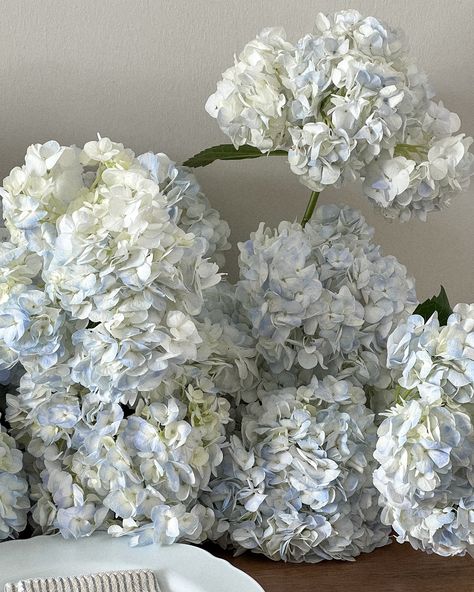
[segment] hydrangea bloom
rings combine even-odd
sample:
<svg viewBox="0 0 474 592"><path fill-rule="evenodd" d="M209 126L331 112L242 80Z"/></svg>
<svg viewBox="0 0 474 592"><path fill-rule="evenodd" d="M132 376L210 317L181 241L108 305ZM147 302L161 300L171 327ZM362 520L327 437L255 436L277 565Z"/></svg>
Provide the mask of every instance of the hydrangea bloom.
<svg viewBox="0 0 474 592"><path fill-rule="evenodd" d="M379 428L375 457L380 464L374 475L374 482L380 493L380 502L383 508L382 519L386 525L392 525L400 542L408 541L416 548L446 556L453 555L474 554L474 417L472 404L474 400L474 305L457 305L444 328L440 327L436 315L425 323L421 317L415 315L395 330L388 341L388 362L398 383L395 393L397 401Z"/></svg>
<svg viewBox="0 0 474 592"><path fill-rule="evenodd" d="M114 536L130 536L133 544L170 543L178 539L199 542L206 539L214 521L213 512L198 502L199 493L208 487L209 480L222 460L226 424L230 421L230 404L223 396L252 386L256 379L255 348L248 324L238 318L238 304L230 287L225 284L209 289L208 312L204 310L195 318L202 341L198 346L196 360L177 366L172 376L139 393L135 402L108 400L100 389L88 389L77 383L69 366L61 365L51 369L34 382L28 373L22 377L18 395L9 395L7 415L13 433L32 458L29 472L34 520L43 533L58 530L67 538L85 536L98 529L106 529Z"/></svg>
<svg viewBox="0 0 474 592"><path fill-rule="evenodd" d="M296 365L319 373L323 371L342 378L349 377L362 385L388 383L383 371L384 364L381 360L389 333L412 312L416 304L413 280L408 276L405 268L393 257L383 257L378 246L372 242L373 232L359 212L347 207L321 206L303 229L300 224L282 222L275 232L261 225L248 242L240 244L240 280L237 287L237 294L253 326L258 350L274 372L289 370Z"/></svg>
<svg viewBox="0 0 474 592"><path fill-rule="evenodd" d="M225 426L229 419L229 403L221 396L241 388L256 372L254 365L255 349L248 328L232 325L228 304L223 304L228 288L222 287L222 297L214 293L220 280L217 263L228 246L229 227L211 207L190 171L177 166L162 154L136 156L121 145L103 137L79 150L51 143L29 147L24 166L14 169L2 186L3 212L10 239L0 246L0 371L22 368L19 392L8 397L7 415L13 434L31 457L29 470L34 520L42 532L58 530L66 537L86 536L97 529L109 528L112 534L134 534L136 542L171 542L178 539L202 541L213 522L213 515L196 501L221 459ZM204 311L204 296L211 290L215 322ZM239 357L239 367L234 362L233 353Z"/></svg>
<svg viewBox="0 0 474 592"><path fill-rule="evenodd" d="M23 339L23 343L27 340L25 336L26 322L30 315L28 311L24 310L22 315L21 304L21 296L26 293L35 294L33 279L39 272L41 268L41 260L35 253L31 253L23 246L18 247L9 242L1 242L0 247L0 306L7 311L6 315L0 315L0 366L0 371L7 373L17 363L19 354L20 344L16 348L16 341Z"/></svg>
<svg viewBox="0 0 474 592"><path fill-rule="evenodd" d="M467 151L473 140L456 133L460 126L459 117L435 101L426 77L408 56L404 35L373 17L364 17L354 9L328 16L318 15L314 34L307 34L294 45L288 42L283 29L265 29L245 47L233 66L227 69L205 108L237 147L247 143L265 153L279 148L287 151L290 168L306 186L318 192L329 186L337 186L360 177L364 180L364 193L385 216L407 220L413 215L425 220L427 212L440 209L448 204L452 195L466 187L474 170L474 156Z"/></svg>
<svg viewBox="0 0 474 592"><path fill-rule="evenodd" d="M440 326L436 315L426 322L418 315L413 315L393 332L388 339L388 367L392 369L395 377L400 386L409 391L416 389L421 397L429 403L439 402L444 396L456 403L464 404L474 402L474 305L458 304L449 318L446 326Z"/></svg>
<svg viewBox="0 0 474 592"><path fill-rule="evenodd" d="M8 417L17 440L23 444L34 459L29 474L34 502L33 518L43 533L59 530L65 538L86 536L98 529L108 528L112 535L134 535L133 542L142 544L150 542L169 543L179 538L199 542L206 537L206 530L213 521L213 515L195 502L199 492L208 483L211 473L220 462L225 425L228 420L228 402L216 395L209 381L207 393L190 381L177 380L172 395L158 388L147 392L133 408L115 403L104 403L97 394L73 383L64 375L60 385L35 383L27 374L22 379L18 395L9 397Z"/></svg>
<svg viewBox="0 0 474 592"><path fill-rule="evenodd" d="M217 266L208 260L227 248L228 227L210 207L191 173L176 166L164 155L147 154L138 159L121 145L104 138L86 144L83 151L57 146L55 142L29 148L23 167L14 169L3 183L4 216L13 244L3 243L0 256L5 272L1 287L3 311L0 321L0 343L9 353L1 366L12 365L18 358L28 371L39 374L46 368L68 361L74 369L74 379L85 386L107 390L107 397L120 397L122 389L146 388L147 381L161 377L173 361L177 363L194 358L199 337L193 319L202 307L203 291L218 282ZM32 209L42 216L30 216ZM77 170L81 183L77 183Z"/></svg>
<svg viewBox="0 0 474 592"><path fill-rule="evenodd" d="M8 177L4 178L3 187L0 191L2 198L3 213L5 224L11 235L12 242L17 245L28 244L30 251L43 254L52 249L56 234L56 222L83 186L83 170L79 157L80 151L75 147L63 147L53 140L44 144L35 144L28 148L24 165L13 169Z"/></svg>
<svg viewBox="0 0 474 592"><path fill-rule="evenodd" d="M26 528L27 518L27 513L30 505L28 497L28 485L26 480L23 475L23 465L22 454L17 448L14 439L8 435L0 424L0 540L15 536Z"/></svg>
<svg viewBox="0 0 474 592"><path fill-rule="evenodd" d="M209 493L204 492L202 499L215 512L217 520L212 532L212 538L241 552L247 548L275 560L316 562L325 559L349 559L387 543L389 530L380 523L375 489L372 484L373 452L376 430L372 415L366 406L363 390L349 383L327 376L320 382L314 377L307 386L282 388L275 390L268 386L259 389L258 400L242 408L241 430L230 438L230 447L224 450L225 457Z"/></svg>

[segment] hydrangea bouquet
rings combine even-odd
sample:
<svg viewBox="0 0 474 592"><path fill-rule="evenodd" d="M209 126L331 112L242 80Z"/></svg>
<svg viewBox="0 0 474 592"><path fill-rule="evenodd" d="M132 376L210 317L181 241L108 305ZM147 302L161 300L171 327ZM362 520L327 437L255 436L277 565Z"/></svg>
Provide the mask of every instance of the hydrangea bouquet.
<svg viewBox="0 0 474 592"><path fill-rule="evenodd" d="M0 189L5 227L0 252L0 380L6 391L0 435L0 539L17 536L28 524L33 534L58 532L73 539L104 529L114 536L129 536L132 544L215 541L240 553L247 549L287 561L347 560L389 542L392 528L401 542L444 555L474 553L474 306L458 305L452 312L444 294L419 306L413 280L396 258L383 255L362 215L350 206L316 205L321 190L360 179L364 194L385 216L405 221L441 209L468 184L473 171L472 139L460 134L460 119L437 101L425 76L408 56L403 35L374 18L348 11L317 17L315 32L291 44L282 29L266 29L244 48L205 106L233 143L205 150L179 167L163 154L138 155L105 137L79 148L51 142L30 146L23 165L12 170ZM222 279L223 252L228 248L229 227L207 201L189 167L203 166L219 159L256 158L262 156L285 156L292 171L312 192L301 223L284 221L274 230L262 224L239 248L240 278L235 286Z"/></svg>

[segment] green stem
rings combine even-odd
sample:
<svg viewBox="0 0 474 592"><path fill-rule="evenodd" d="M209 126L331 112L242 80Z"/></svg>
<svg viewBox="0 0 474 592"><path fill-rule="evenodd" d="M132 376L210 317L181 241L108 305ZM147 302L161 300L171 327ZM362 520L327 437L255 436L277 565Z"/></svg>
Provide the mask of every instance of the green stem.
<svg viewBox="0 0 474 592"><path fill-rule="evenodd" d="M312 216L318 200L320 193L320 192L313 191L311 194L310 198L301 222L302 227L304 227L309 220L310 220Z"/></svg>
<svg viewBox="0 0 474 592"><path fill-rule="evenodd" d="M91 192L95 190L98 185L101 178L102 174L107 167L102 164L100 164L97 170L96 175L94 181L89 189Z"/></svg>
<svg viewBox="0 0 474 592"><path fill-rule="evenodd" d="M400 148L407 148L405 149L416 151L422 149L423 151L426 147L426 146L419 144L400 143L395 146L395 149Z"/></svg>

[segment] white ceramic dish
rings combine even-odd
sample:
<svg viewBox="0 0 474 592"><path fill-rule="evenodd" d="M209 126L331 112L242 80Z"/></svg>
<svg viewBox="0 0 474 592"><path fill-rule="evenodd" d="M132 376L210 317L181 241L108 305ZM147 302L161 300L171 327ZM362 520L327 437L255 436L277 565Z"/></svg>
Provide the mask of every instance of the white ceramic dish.
<svg viewBox="0 0 474 592"><path fill-rule="evenodd" d="M93 536L75 541L65 540L58 536L38 537L29 540L0 543L0 592L6 583L22 579L91 574L102 572L143 568L155 571L162 592L264 592L262 588L250 577L223 560L216 558L202 549L188 545L176 544L169 547L148 546L144 547L130 547L127 538L115 539L101 533Z"/></svg>

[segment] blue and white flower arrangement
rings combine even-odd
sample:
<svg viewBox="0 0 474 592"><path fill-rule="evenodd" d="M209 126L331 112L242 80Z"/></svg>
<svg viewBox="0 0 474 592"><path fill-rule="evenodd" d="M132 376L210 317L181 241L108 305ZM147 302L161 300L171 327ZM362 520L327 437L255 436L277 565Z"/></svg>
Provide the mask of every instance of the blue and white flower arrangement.
<svg viewBox="0 0 474 592"><path fill-rule="evenodd" d="M473 171L472 139L459 132L460 118L437 101L426 76L409 56L403 34L373 17L346 11L317 17L315 32L291 44L282 29L266 29L247 45L219 82L205 108L233 143L206 149L179 167L162 153L138 155L105 137L85 144L82 149L51 142L29 146L23 165L13 169L0 190L4 223L0 253L0 384L7 385L0 436L0 539L15 537L30 523L34 534L60 532L66 539L88 536L98 529L130 538L132 544L214 541L239 553L249 549L275 560L316 562L325 559L350 559L388 543L393 528L399 541L438 555L474 554L474 306L458 305L452 312L444 294L419 305L414 280L396 258L383 255L361 213L347 206L316 205L322 189L360 179L365 197L388 218L405 221L446 207L454 195L467 187ZM276 230L262 224L239 248L239 278L235 286L221 278L230 229L204 195L191 169L219 160L286 156L290 169L312 192L301 223L282 221Z"/></svg>
<svg viewBox="0 0 474 592"><path fill-rule="evenodd" d="M194 167L205 166L217 160L239 160L263 156L286 157L291 170L312 192L301 223L282 222L274 232L263 225L240 247L240 277L235 290L252 325L262 378L258 387L239 396L238 423L211 491L203 495L218 517L212 538L237 550L251 549L274 559L316 561L326 558L350 558L388 541L386 527L394 529L400 542L410 541L414 547L447 555L473 553L472 494L472 431L468 410L457 408L452 418L443 398L431 400L424 416L413 393L406 409L394 404L395 394L403 387L426 398L425 388L440 379L440 369L428 380L428 352L420 362L421 384L397 376L391 351L397 337L405 345L407 324L417 305L414 282L396 258L383 257L360 213L347 207L316 206L321 190L359 179L364 195L385 217L405 221L415 217L425 221L428 213L447 207L453 196L467 187L474 170L472 139L459 132L461 120L438 100L426 76L409 56L404 35L377 19L351 10L317 17L315 31L292 44L282 29L265 29L245 47L221 79L205 107L233 143L204 150L186 162ZM333 444L332 419L356 402L374 413L366 415L354 411L350 419L363 418L364 427L346 423L347 450L362 433L357 480L344 481L351 471L341 450L335 454L335 473L324 472ZM474 350L449 339L451 400L466 405L466 390L473 379ZM303 394L328 383L340 386L333 395L302 402ZM435 450L444 435L454 447L451 464ZM420 307L431 325L439 321L431 315L442 299ZM415 362L407 354L396 368L404 377ZM417 415L409 440L401 417ZM431 428L433 432L419 449L420 434ZM327 431L319 426L320 413L327 413ZM413 446L422 459L407 460ZM319 483L302 458L318 470ZM320 410L329 403L336 416ZM375 433L387 407L389 416ZM374 483L380 491L378 515ZM367 483L362 476L366 467L371 476ZM436 461L442 465L433 473Z"/></svg>

